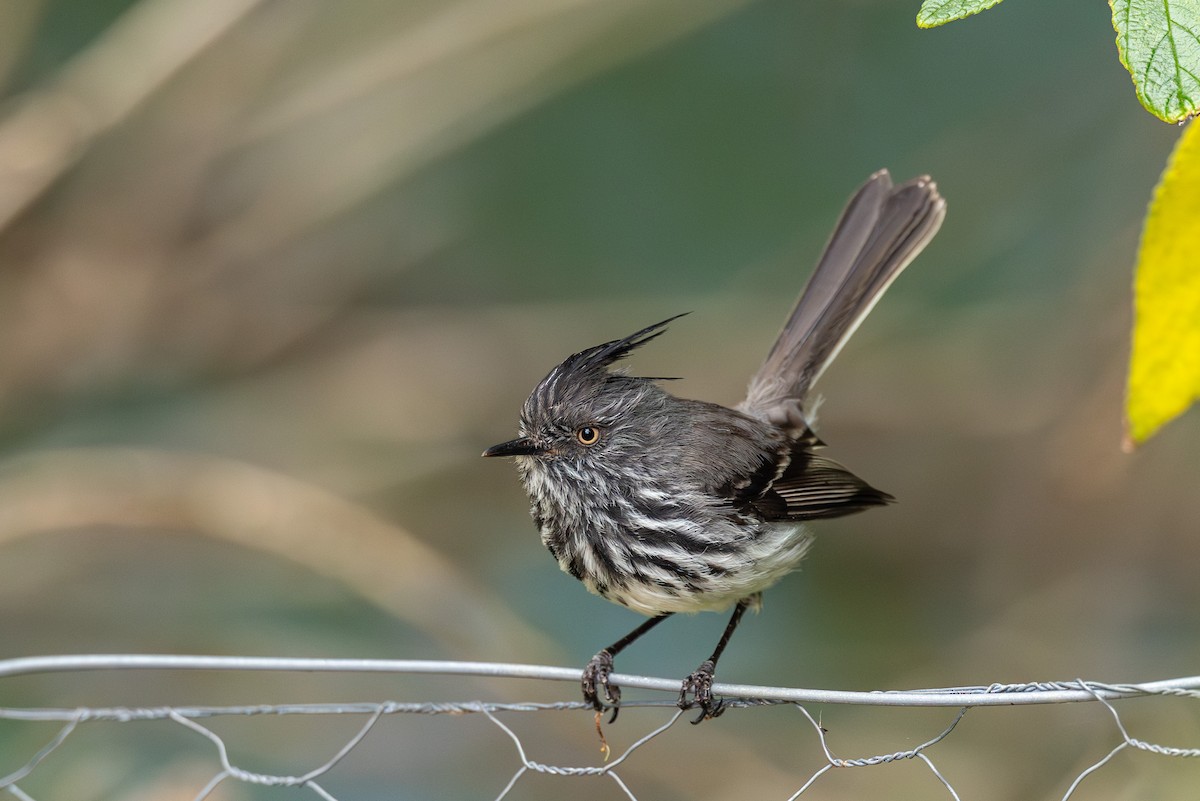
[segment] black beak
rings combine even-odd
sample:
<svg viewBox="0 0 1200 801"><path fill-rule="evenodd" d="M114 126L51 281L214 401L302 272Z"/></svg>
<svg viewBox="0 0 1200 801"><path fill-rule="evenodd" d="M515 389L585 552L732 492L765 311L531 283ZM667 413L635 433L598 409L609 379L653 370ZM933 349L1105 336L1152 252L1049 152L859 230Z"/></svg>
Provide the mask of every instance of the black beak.
<svg viewBox="0 0 1200 801"><path fill-rule="evenodd" d="M487 449L481 456L486 457L505 457L538 455L544 453L544 449L535 444L531 439L524 437L495 445Z"/></svg>

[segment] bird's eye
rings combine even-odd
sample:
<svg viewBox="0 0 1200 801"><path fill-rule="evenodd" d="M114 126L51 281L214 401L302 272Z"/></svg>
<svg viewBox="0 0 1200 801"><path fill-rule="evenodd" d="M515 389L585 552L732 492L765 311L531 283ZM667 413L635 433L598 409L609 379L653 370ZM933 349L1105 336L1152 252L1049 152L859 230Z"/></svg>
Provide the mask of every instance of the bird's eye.
<svg viewBox="0 0 1200 801"><path fill-rule="evenodd" d="M600 428L593 426L583 426L576 430L575 435L576 439L581 445L589 447L595 445L600 439Z"/></svg>

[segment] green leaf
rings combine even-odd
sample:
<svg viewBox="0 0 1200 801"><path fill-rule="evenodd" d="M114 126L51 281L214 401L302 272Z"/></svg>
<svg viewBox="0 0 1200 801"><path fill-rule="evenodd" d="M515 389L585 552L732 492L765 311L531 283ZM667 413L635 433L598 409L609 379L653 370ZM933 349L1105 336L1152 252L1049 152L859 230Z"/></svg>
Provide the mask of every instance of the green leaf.
<svg viewBox="0 0 1200 801"><path fill-rule="evenodd" d="M1191 122L1183 133L1152 200L1143 231L1134 285L1134 327L1126 409L1128 446L1143 443L1163 425L1186 410L1200 395L1200 260L1197 256L1200 251L1200 126Z"/></svg>
<svg viewBox="0 0 1200 801"><path fill-rule="evenodd" d="M922 28L933 28L978 13L998 4L1002 0L924 0L917 16L917 25Z"/></svg>
<svg viewBox="0 0 1200 801"><path fill-rule="evenodd" d="M1110 0L1120 59L1132 77L1139 100L1148 111L1166 122L1179 122L1197 113L1200 93L1200 4L1196 0Z"/></svg>

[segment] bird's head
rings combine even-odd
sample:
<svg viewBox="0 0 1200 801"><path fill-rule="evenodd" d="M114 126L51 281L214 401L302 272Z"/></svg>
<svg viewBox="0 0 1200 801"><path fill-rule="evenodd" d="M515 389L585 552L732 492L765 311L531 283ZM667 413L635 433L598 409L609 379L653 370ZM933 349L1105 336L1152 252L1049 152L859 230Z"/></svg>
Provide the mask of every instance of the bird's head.
<svg viewBox="0 0 1200 801"><path fill-rule="evenodd" d="M655 426L654 421L668 396L654 382L661 379L636 377L608 370L612 364L663 333L667 325L681 314L618 339L573 354L553 369L535 388L523 406L518 438L491 447L482 454L486 457L523 457L541 463L562 461L579 462L608 458L641 445ZM529 465L525 458L518 462Z"/></svg>

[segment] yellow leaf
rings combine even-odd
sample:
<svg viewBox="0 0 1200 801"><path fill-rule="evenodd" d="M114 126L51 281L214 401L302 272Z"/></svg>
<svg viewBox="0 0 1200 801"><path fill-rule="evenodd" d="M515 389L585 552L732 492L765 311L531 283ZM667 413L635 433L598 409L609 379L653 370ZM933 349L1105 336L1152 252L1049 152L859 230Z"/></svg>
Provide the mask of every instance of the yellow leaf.
<svg viewBox="0 0 1200 801"><path fill-rule="evenodd" d="M1190 122L1180 139L1157 188L1145 222L1134 283L1134 328L1126 410L1127 420L1126 447L1142 443L1164 425L1187 409L1200 395L1200 127Z"/></svg>

